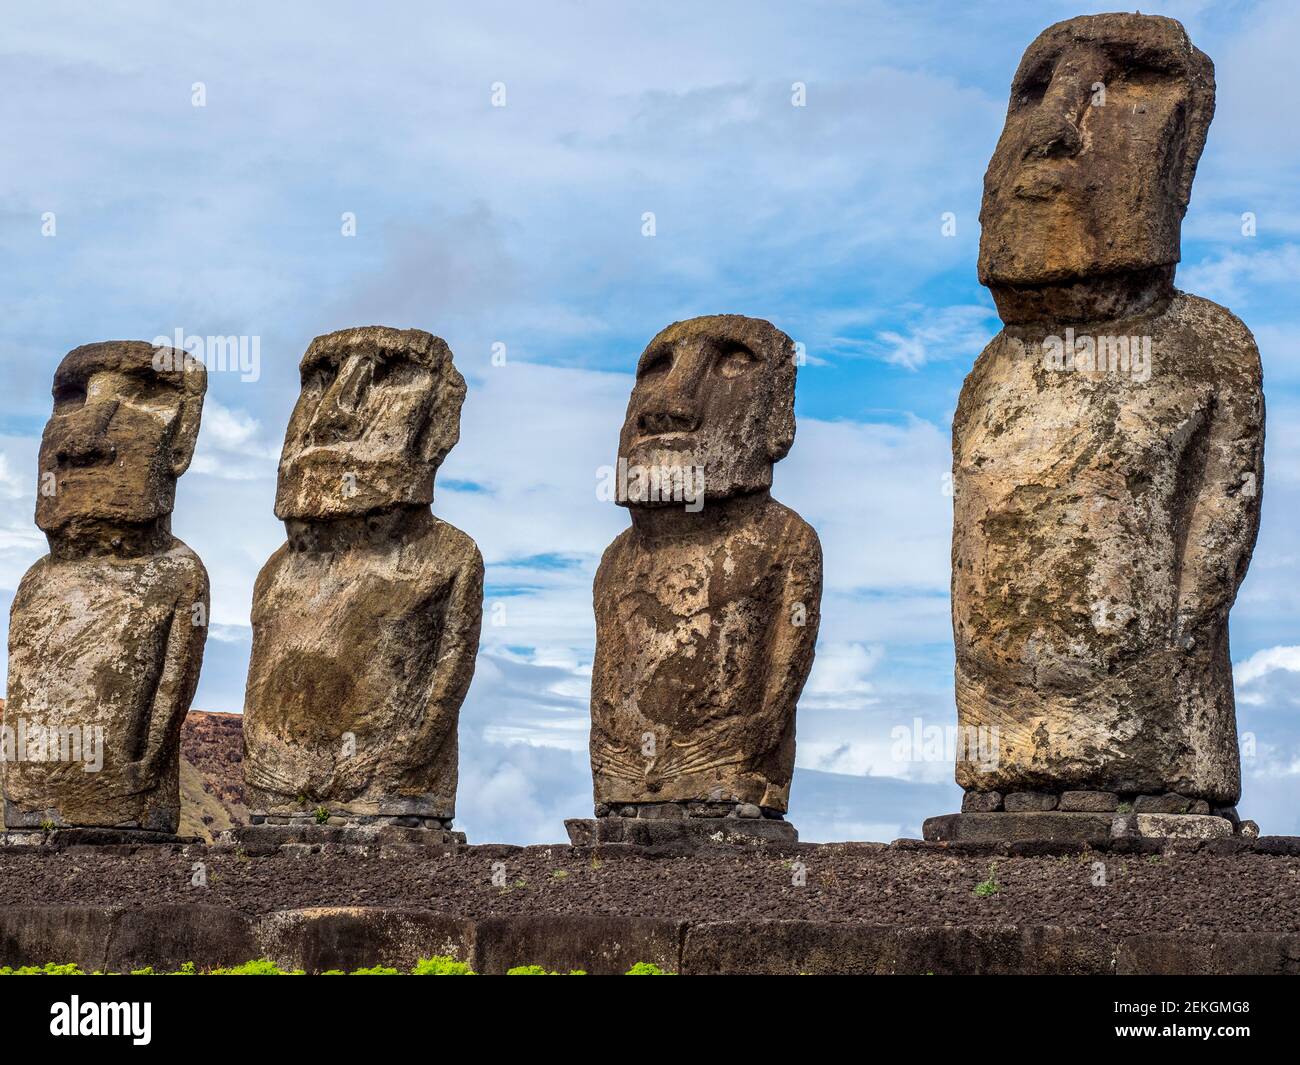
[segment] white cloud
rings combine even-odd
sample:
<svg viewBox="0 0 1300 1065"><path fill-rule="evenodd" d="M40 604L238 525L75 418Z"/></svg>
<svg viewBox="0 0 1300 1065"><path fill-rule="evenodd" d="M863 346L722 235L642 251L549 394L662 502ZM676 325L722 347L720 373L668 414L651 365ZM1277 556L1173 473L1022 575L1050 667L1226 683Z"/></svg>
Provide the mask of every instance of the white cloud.
<svg viewBox="0 0 1300 1065"><path fill-rule="evenodd" d="M911 320L906 331L885 330L880 332L876 340L863 346L888 363L915 371L933 362L955 360L970 364L1001 326L992 307L978 306L954 306L952 307L911 309Z"/></svg>
<svg viewBox="0 0 1300 1065"><path fill-rule="evenodd" d="M1177 283L1184 290L1233 308L1260 303L1260 289L1293 286L1300 269L1300 244L1287 244L1276 246L1262 246L1246 251L1224 251L1211 258L1180 268Z"/></svg>
<svg viewBox="0 0 1300 1065"><path fill-rule="evenodd" d="M1275 670L1283 670L1300 673L1300 646L1280 646L1259 650L1245 661L1234 666L1234 678L1237 685L1247 685Z"/></svg>

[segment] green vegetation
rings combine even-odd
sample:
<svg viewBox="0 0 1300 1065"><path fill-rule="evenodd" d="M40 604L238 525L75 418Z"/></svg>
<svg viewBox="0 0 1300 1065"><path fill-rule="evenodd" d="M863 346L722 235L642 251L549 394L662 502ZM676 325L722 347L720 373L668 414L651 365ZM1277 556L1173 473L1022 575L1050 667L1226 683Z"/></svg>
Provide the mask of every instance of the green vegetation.
<svg viewBox="0 0 1300 1065"><path fill-rule="evenodd" d="M298 970L287 972L281 969L272 961L265 959L256 959L234 967L222 968L217 968L210 971L209 975L228 976L296 975L304 975L304 971Z"/></svg>
<svg viewBox="0 0 1300 1065"><path fill-rule="evenodd" d="M314 813L314 818L317 824L324 824L328 822L330 815L328 809L323 806L318 806Z"/></svg>
<svg viewBox="0 0 1300 1065"><path fill-rule="evenodd" d="M0 976L11 975L29 975L62 976L86 975L81 969L74 964L63 964L48 963L43 966L26 966L15 968L7 966L0 968Z"/></svg>
<svg viewBox="0 0 1300 1065"><path fill-rule="evenodd" d="M252 960L237 966L199 970L193 962L187 962L174 972L158 972L151 966L131 971L129 975L140 976L167 975L219 975L223 976L306 975L303 970L282 970L273 961L264 958ZM467 964L445 954L419 959L409 975L450 976L477 975ZM0 967L0 975L36 975L51 976L87 974L74 964L48 963L42 966ZM584 970L572 970L566 974L547 970L539 965L524 965L509 969L506 975L588 975ZM403 975L397 968L383 966L356 969L349 974L339 970L329 970L319 975ZM652 963L638 962L625 975L671 975ZM115 973L97 973L90 975L122 975Z"/></svg>
<svg viewBox="0 0 1300 1065"><path fill-rule="evenodd" d="M624 975L673 975L664 971L652 963L642 962L638 962Z"/></svg>
<svg viewBox="0 0 1300 1065"><path fill-rule="evenodd" d="M430 958L420 959L412 970L412 975L451 976L461 976L476 975L467 964L457 961L449 956L434 956Z"/></svg>
<svg viewBox="0 0 1300 1065"><path fill-rule="evenodd" d="M984 898L989 897L999 892L1000 887L995 878L995 866L990 866L988 878L975 886L973 894L977 897Z"/></svg>

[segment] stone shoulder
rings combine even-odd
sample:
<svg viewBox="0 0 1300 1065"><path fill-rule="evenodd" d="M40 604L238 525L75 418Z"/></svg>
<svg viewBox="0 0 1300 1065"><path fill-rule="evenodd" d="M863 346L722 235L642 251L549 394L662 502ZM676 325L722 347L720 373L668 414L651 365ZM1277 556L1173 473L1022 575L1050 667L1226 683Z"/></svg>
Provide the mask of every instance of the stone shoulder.
<svg viewBox="0 0 1300 1065"><path fill-rule="evenodd" d="M1262 366L1255 338L1245 323L1228 309L1210 300L1179 291L1170 309L1170 314L1182 327L1195 335L1212 354L1215 365L1222 370L1230 370L1262 384Z"/></svg>
<svg viewBox="0 0 1300 1065"><path fill-rule="evenodd" d="M771 530L774 540L781 546L780 555L784 558L795 556L815 561L820 566L822 555L820 539L815 529L799 513L772 498L764 516L764 525Z"/></svg>
<svg viewBox="0 0 1300 1065"><path fill-rule="evenodd" d="M197 553L181 540L174 538L171 548L156 559L159 565L175 574L188 589L207 594L209 587L209 580L207 570Z"/></svg>
<svg viewBox="0 0 1300 1065"><path fill-rule="evenodd" d="M436 539L440 557L450 559L457 563L457 568L476 568L481 574L485 568L481 553L474 539L467 533L435 516L435 523L431 537Z"/></svg>

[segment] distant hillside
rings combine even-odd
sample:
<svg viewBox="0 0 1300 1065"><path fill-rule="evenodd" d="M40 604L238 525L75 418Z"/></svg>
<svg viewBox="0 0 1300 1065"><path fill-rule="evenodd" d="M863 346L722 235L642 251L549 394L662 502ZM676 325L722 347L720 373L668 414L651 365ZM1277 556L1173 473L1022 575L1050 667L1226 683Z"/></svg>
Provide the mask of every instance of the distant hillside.
<svg viewBox="0 0 1300 1065"><path fill-rule="evenodd" d="M180 832L186 835L197 835L210 839L214 832L248 822L247 811L243 804L242 745L242 714L191 710L183 725L181 741L181 785L182 814Z"/></svg>

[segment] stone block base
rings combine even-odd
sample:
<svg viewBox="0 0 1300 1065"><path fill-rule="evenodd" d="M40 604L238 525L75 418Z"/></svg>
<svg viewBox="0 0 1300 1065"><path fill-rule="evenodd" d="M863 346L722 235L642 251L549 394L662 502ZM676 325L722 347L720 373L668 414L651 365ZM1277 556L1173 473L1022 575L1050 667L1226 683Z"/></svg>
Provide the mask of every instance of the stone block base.
<svg viewBox="0 0 1300 1065"><path fill-rule="evenodd" d="M308 851L339 847L352 848L383 848L406 847L454 849L466 845L466 834L441 827L413 828L384 823L344 825L306 823L284 824L263 823L236 827L218 835L217 845L232 846L254 853L268 853L273 850Z"/></svg>
<svg viewBox="0 0 1300 1065"><path fill-rule="evenodd" d="M72 846L172 845L187 845L202 842L197 837L135 829L127 829L104 827L82 827L78 828L58 828L47 831L18 829L11 829L0 833L0 846L45 847L60 848Z"/></svg>
<svg viewBox="0 0 1300 1065"><path fill-rule="evenodd" d="M422 830L450 830L453 819L452 815L402 814L363 814L332 812L323 809L320 813L295 808L291 810L250 811L249 820L253 826L298 827L315 828L319 827L374 828L385 827Z"/></svg>
<svg viewBox="0 0 1300 1065"><path fill-rule="evenodd" d="M721 845L761 845L767 843L798 843L798 832L789 822L775 818L707 817L651 818L610 815L591 819L569 819L564 823L573 846L591 846L605 844L632 844L640 846L671 846L692 849Z"/></svg>
<svg viewBox="0 0 1300 1065"><path fill-rule="evenodd" d="M986 842L1046 840L1093 842L1125 838L1219 839L1234 835L1234 825L1228 818L1199 814L1071 812L1056 810L1018 812L965 812L928 818L923 825L924 840L939 842Z"/></svg>

